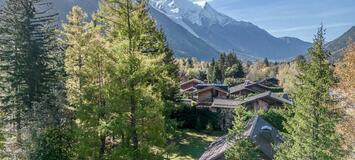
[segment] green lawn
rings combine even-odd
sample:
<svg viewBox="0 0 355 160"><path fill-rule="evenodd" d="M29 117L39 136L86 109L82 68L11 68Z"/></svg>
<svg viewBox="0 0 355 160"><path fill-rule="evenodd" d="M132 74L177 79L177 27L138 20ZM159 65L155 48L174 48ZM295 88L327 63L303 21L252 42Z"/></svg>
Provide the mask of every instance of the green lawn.
<svg viewBox="0 0 355 160"><path fill-rule="evenodd" d="M223 135L223 132L216 132L206 131L200 132L192 130L181 130L177 132L176 143L176 152L171 159L174 160L181 160L198 159L203 153L210 143L214 141L218 137Z"/></svg>

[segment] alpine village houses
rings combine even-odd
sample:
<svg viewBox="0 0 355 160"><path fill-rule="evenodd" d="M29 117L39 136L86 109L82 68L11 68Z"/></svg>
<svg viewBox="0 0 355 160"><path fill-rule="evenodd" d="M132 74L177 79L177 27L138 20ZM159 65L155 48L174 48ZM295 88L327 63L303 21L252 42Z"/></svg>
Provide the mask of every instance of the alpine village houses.
<svg viewBox="0 0 355 160"><path fill-rule="evenodd" d="M247 110L255 112L260 110L267 111L273 107L282 107L286 105L291 105L294 103L289 98L287 93L283 93L283 89L278 84L278 80L275 78L266 78L259 81L253 81L247 80L243 83L235 86L229 86L222 84L209 84L203 81L196 79L189 80L180 84L180 92L184 97L183 101L187 104L199 108L207 108L212 112L217 112L222 115L220 127L222 130L226 130L231 127L233 119L233 110L237 107L245 107ZM273 153L272 144L277 144L282 142L282 140L278 130L269 123L260 117L257 116L249 120L246 131L242 135L251 139L263 155L263 159L273 159ZM200 160L225 160L224 153L233 143L226 143L227 135L226 135L219 138L209 146L204 154L200 158ZM233 139L238 140L238 136Z"/></svg>

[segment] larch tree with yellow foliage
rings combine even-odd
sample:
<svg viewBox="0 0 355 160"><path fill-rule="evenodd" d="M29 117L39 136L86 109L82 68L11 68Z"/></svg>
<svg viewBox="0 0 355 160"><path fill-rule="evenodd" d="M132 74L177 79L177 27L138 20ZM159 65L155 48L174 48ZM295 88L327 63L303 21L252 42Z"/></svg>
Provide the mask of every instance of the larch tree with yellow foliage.
<svg viewBox="0 0 355 160"><path fill-rule="evenodd" d="M343 97L337 105L337 108L341 108L345 116L342 122L338 126L338 130L344 136L346 144L354 148L355 140L355 130L354 126L355 122L355 108L351 106L355 104L355 47L355 43L350 43L348 47L345 51L344 57L341 62L338 63L336 67L335 72L339 80L336 90L340 94L344 96Z"/></svg>

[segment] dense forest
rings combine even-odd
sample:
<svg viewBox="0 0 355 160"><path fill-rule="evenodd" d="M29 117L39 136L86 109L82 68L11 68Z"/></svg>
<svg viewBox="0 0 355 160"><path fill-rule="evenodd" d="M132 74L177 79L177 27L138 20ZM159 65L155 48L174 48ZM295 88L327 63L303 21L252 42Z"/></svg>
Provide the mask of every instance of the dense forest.
<svg viewBox="0 0 355 160"><path fill-rule="evenodd" d="M73 7L63 25L58 24L58 14L53 9L52 4L45 0L6 0L0 11L0 92L1 98L0 119L0 159L62 160L83 159L113 160L170 159L189 151L182 150L180 140L186 130L198 131L205 134L214 133L228 134L229 140L235 143L234 136L241 137L249 119L257 115L272 123L282 133L283 143L275 147L275 159L352 159L354 140L354 122L355 80L355 44L350 43L343 60L333 63L329 62L330 53L325 48L324 28L321 26L307 55L285 62L270 61L266 58L255 62L241 61L234 52L221 53L219 57L209 62L190 58L176 58L167 44L165 37L148 14L146 1L116 0L103 0L98 11L90 16L78 6ZM188 105L181 100L187 96L180 93L179 84L190 79L197 79L210 84L223 84L230 87L242 84L246 81L259 81L269 77L278 78L280 86L270 88L276 92L288 92L294 103L285 107L263 111L253 112L242 107L236 108L233 112L234 117L232 127L226 130L222 129L219 124L222 114ZM226 151L226 159L262 159L260 153L250 140L240 140ZM203 149L209 146L204 144Z"/></svg>

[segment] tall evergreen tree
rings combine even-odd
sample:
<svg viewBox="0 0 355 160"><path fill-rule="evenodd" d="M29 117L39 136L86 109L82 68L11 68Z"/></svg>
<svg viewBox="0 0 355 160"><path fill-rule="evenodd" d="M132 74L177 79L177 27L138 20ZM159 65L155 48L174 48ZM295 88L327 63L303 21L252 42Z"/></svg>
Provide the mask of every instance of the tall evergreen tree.
<svg viewBox="0 0 355 160"><path fill-rule="evenodd" d="M209 83L214 83L218 80L216 80L217 78L215 72L216 72L215 67L216 69L216 62L213 58L212 61L209 63L208 68L208 72L207 79Z"/></svg>
<svg viewBox="0 0 355 160"><path fill-rule="evenodd" d="M237 63L238 60L236 54L237 53L231 52L227 55L226 60L226 66L230 67L231 66L232 66Z"/></svg>
<svg viewBox="0 0 355 160"><path fill-rule="evenodd" d="M5 114L4 119L8 124L14 124L16 127L16 141L18 148L21 148L22 142L22 135L23 121L25 113L31 109L32 105L29 101L29 84L27 72L28 72L28 58L33 51L28 51L33 47L30 47L32 42L29 42L32 35L30 31L34 29L31 27L30 21L33 17L32 12L30 15L25 11L31 8L28 3L21 4L14 1L6 1L4 7L1 11L0 31L1 37L0 41L1 45L1 73L2 79L1 87L3 96L2 101L2 110Z"/></svg>
<svg viewBox="0 0 355 160"><path fill-rule="evenodd" d="M228 66L227 65L227 60L226 62L227 58L226 53L221 53L218 61L218 66L219 67L215 68L219 70L216 72L220 72L220 79L218 79L222 82L224 81L225 75L225 71Z"/></svg>
<svg viewBox="0 0 355 160"><path fill-rule="evenodd" d="M270 66L269 61L267 58L264 58L263 63L266 67L269 67Z"/></svg>
<svg viewBox="0 0 355 160"><path fill-rule="evenodd" d="M111 81L109 78L114 61L112 60L113 56L107 49L105 46L106 42L101 33L100 27L95 25L96 21L96 17L93 17L93 22L90 23L85 21L86 15L79 7L75 6L71 11L67 17L68 21L63 27L64 29L63 33L64 41L63 43L67 46L65 56L65 68L67 75L66 86L68 93L68 99L70 107L76 111L77 127L75 136L78 140L77 149L77 159L84 159L88 158L97 159L105 159L105 155L109 149L108 145L112 145L112 143L108 143L107 139L111 138L115 135L109 135L110 131L107 127L109 120L114 113L112 109L113 104L109 103L107 90Z"/></svg>
<svg viewBox="0 0 355 160"><path fill-rule="evenodd" d="M67 16L67 23L63 25L63 43L66 47L65 54L65 70L67 75L66 80L67 95L70 107L76 108L82 105L83 101L83 94L82 96L84 81L84 75L83 77L85 67L86 57L88 53L90 48L88 40L93 37L92 26L87 22L85 22L85 18L87 18L87 16L82 9L77 6L74 6Z"/></svg>
<svg viewBox="0 0 355 160"><path fill-rule="evenodd" d="M228 132L228 137L227 141L230 145L231 146L226 152L226 158L232 160L236 159L255 160L260 159L261 154L251 140L247 137L243 136L243 132L244 132L247 126L247 124L251 117L256 114L250 112L246 110L246 108L242 106L238 107L234 110L234 115L233 126Z"/></svg>
<svg viewBox="0 0 355 160"><path fill-rule="evenodd" d="M0 52L1 60L2 92L5 96L2 99L2 110L5 114L7 124L15 124L17 133L16 140L17 147L24 151L35 151L39 143L37 138L50 126L60 123L63 117L59 116L66 104L62 101L57 102L62 104L52 105L44 102L53 100L47 100L52 94L61 92L60 96L64 96L62 77L63 73L61 48L58 45L55 29L56 27L54 22L57 15L51 8L51 3L43 0L28 0L10 1L5 1L5 7L1 10L0 27ZM20 158L16 154L14 159ZM29 158L27 154L23 157Z"/></svg>
<svg viewBox="0 0 355 160"><path fill-rule="evenodd" d="M294 116L287 121L286 129L288 134L286 136L285 141L278 149L276 159L285 160L290 159L304 159L308 160L323 159L340 159L344 156L344 152L341 146L341 137L336 132L335 128L338 121L338 116L334 111L330 110L332 99L330 95L330 88L334 82L333 71L332 67L328 61L329 53L324 47L324 32L323 27L320 27L314 39L313 47L309 51L310 62L302 64L301 69L302 72L299 78L301 82L294 96L294 109L293 107Z"/></svg>
<svg viewBox="0 0 355 160"><path fill-rule="evenodd" d="M163 114L164 107L166 107L165 98L166 88L174 85L174 79L169 69L171 64L167 64L166 57L171 56L167 51L165 41L159 31L157 31L155 23L147 13L146 1L116 0L103 2L99 16L108 27L109 25L108 40L112 42L112 51L117 57L115 72L117 74L112 77L116 83L113 84L112 90L117 96L113 97L112 101L118 102L117 109L120 116L116 117L117 122L124 122L117 126L113 126L120 135L122 143L113 151L114 155L131 159L154 159L161 158L167 138ZM151 150L152 147L157 149L155 151Z"/></svg>
<svg viewBox="0 0 355 160"><path fill-rule="evenodd" d="M102 1L99 13L94 16L92 24L84 21L85 14L79 8L74 8L68 18L69 22L64 27L65 42L69 45L66 52L66 70L68 74L67 86L70 105L77 110L78 128L79 133L78 158L109 159L154 159L160 159L165 152L168 125L164 117L166 110L174 105L177 99L177 67L174 63L172 51L168 48L164 35L157 29L154 21L148 16L145 1L139 2L128 0Z"/></svg>
<svg viewBox="0 0 355 160"><path fill-rule="evenodd" d="M5 143L6 141L4 131L2 130L4 126L4 121L1 120L0 123L0 129L1 127L0 134L0 159L5 159L6 157L6 153L4 152L5 150ZM0 113L0 117L2 120L3 116L3 114L1 111Z"/></svg>

